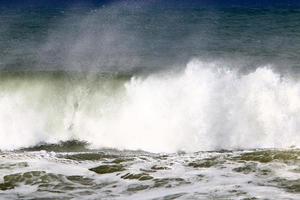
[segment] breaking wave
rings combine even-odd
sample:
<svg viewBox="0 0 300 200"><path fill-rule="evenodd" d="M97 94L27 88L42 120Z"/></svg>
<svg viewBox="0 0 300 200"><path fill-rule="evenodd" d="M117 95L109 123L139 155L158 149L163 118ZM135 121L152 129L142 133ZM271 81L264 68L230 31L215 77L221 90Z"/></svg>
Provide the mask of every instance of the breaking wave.
<svg viewBox="0 0 300 200"><path fill-rule="evenodd" d="M175 152L180 150L189 151L228 149L265 148L284 148L292 146L300 147L300 82L284 77L273 71L271 67L265 66L245 74L212 63L208 63L197 60L191 60L182 72L167 72L145 76L119 77L112 76L108 77L88 75L84 76L70 75L52 76L48 74L28 75L1 74L0 95L0 150L10 150L33 146L42 143L55 143L60 141L75 140L85 141L89 143L91 148L98 148L139 149L152 152Z"/></svg>

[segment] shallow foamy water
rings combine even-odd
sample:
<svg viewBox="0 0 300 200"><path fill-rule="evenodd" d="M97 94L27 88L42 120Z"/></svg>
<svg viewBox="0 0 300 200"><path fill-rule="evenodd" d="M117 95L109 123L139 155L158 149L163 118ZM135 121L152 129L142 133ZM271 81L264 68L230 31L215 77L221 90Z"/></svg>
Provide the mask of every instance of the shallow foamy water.
<svg viewBox="0 0 300 200"><path fill-rule="evenodd" d="M2 152L0 158L0 198L11 199L32 199L37 198L46 199L50 198L61 199L275 199L299 199L300 193L300 151L292 148L287 150L258 150L240 151L208 152L165 154L152 154L144 152L105 150L82 152L58 152L42 151Z"/></svg>

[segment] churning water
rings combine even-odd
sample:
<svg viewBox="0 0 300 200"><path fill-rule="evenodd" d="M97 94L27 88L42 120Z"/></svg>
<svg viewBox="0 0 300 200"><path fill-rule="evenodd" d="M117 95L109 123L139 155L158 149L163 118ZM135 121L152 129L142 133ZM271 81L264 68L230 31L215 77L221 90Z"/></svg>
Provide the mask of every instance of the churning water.
<svg viewBox="0 0 300 200"><path fill-rule="evenodd" d="M300 11L296 9L271 8L267 9L233 8L159 8L150 4L136 5L116 3L100 7L44 8L31 8L21 9L1 7L0 18L0 161L0 197L11 199L34 199L38 198L71 199L262 199L293 199L299 199L300 185L299 165L300 159L300 81L299 77L300 29Z"/></svg>

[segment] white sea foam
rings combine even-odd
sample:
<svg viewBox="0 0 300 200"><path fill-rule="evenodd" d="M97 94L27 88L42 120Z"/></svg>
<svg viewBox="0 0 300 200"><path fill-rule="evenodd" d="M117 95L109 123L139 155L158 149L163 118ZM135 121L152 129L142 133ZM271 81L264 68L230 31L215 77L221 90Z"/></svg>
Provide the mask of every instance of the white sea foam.
<svg viewBox="0 0 300 200"><path fill-rule="evenodd" d="M54 87L56 81L17 80L20 82L2 84L0 95L0 149L9 150L34 145L40 142L56 142L60 140L76 139L88 141L92 147L109 147L123 149L140 149L153 152L174 152L180 150L190 151L224 149L249 148L265 148L269 147L282 148L300 145L300 83L291 79L282 77L267 66L258 68L254 71L247 74L242 74L213 63L206 63L198 60L194 60L188 63L184 71L176 73L153 74L146 77L134 77L130 80L124 81L118 89L111 89L108 83L91 85L80 82L74 85L65 86L62 93L60 87Z"/></svg>
<svg viewBox="0 0 300 200"><path fill-rule="evenodd" d="M243 157L248 153L258 156L253 158L268 158L266 151L237 151L221 153L213 152L207 152L179 154L144 154L126 154L122 151L111 153L103 151L109 157L98 160L82 160L78 162L64 157L68 155L76 155L76 153L63 153L51 154L44 152L6 152L1 154L0 183L3 189L12 183L15 187L11 190L4 189L0 194L5 199L30 198L50 198L57 197L77 199L113 199L139 199L162 199L167 197L174 198L178 195L179 199L240 199L251 198L266 199L274 196L278 199L299 199L299 194L297 188L300 176L296 160L294 156L299 154L299 150L290 151L267 151L272 155L280 157L269 162L257 162L250 160L238 159ZM106 165L114 161L116 156L121 159L125 170L112 173L98 174L88 169L95 167ZM135 178L124 178L130 174L142 174L147 174L154 178L147 180L139 180ZM153 166L166 167L165 169L151 170ZM203 167L192 167L191 163L203 164ZM290 155L290 157L283 157L279 155Z"/></svg>

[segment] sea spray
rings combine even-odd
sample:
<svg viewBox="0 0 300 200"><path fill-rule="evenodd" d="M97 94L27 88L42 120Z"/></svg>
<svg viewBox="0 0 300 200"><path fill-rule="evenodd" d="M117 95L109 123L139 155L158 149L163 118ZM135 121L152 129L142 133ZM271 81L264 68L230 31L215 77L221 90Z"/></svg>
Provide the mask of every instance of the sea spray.
<svg viewBox="0 0 300 200"><path fill-rule="evenodd" d="M154 152L196 151L226 149L255 148L285 148L293 145L298 146L300 139L298 133L300 129L300 86L299 82L274 72L271 66L262 66L251 72L242 74L221 64L203 62L196 59L189 62L184 70L180 72L168 72L123 78L117 77L104 78L100 76L96 78L85 76L70 79L67 74L57 79L46 74L34 79L24 75L1 80L0 105L0 136L1 140L0 149L9 150L32 146L42 143L50 143L74 139L88 142L91 148L98 148L139 149Z"/></svg>

